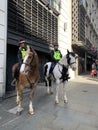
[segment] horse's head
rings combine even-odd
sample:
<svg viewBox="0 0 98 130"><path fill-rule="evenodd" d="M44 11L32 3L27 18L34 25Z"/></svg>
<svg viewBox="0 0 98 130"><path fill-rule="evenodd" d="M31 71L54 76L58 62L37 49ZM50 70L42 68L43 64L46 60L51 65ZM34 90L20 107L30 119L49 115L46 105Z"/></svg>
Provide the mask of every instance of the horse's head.
<svg viewBox="0 0 98 130"><path fill-rule="evenodd" d="M33 60L33 54L34 56L33 52L30 51L30 49L28 50L27 51L22 64L20 70L20 72L25 73L26 73L31 69Z"/></svg>
<svg viewBox="0 0 98 130"><path fill-rule="evenodd" d="M26 63L27 66L30 66L33 60L33 52L28 52L25 57L23 63Z"/></svg>
<svg viewBox="0 0 98 130"><path fill-rule="evenodd" d="M73 52L69 52L67 49L67 55L66 56L68 65L73 69L71 70L74 70L75 72L76 68L76 59L77 57L75 53Z"/></svg>

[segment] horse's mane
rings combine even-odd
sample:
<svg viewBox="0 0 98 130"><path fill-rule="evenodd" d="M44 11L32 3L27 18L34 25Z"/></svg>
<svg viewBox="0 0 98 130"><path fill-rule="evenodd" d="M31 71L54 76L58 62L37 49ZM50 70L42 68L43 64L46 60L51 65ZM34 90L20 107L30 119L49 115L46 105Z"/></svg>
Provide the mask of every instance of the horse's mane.
<svg viewBox="0 0 98 130"><path fill-rule="evenodd" d="M75 57L75 53L73 52L69 52L68 50L67 54L64 55L61 59L61 61L69 56L70 53L73 57Z"/></svg>
<svg viewBox="0 0 98 130"><path fill-rule="evenodd" d="M65 55L61 58L59 62L63 63L64 61L65 63L65 59L67 61L66 55L68 54Z"/></svg>

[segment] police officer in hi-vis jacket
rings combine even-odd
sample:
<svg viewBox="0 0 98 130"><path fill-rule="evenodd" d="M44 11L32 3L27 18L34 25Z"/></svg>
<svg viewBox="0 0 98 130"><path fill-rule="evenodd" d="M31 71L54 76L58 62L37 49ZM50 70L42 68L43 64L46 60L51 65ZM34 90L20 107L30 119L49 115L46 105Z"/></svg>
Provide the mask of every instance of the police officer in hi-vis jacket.
<svg viewBox="0 0 98 130"><path fill-rule="evenodd" d="M23 61L27 50L29 46L26 44L25 40L20 40L19 44L18 57L18 61L20 65L21 65Z"/></svg>
<svg viewBox="0 0 98 130"><path fill-rule="evenodd" d="M51 67L49 73L53 73L52 72L56 64L62 57L61 51L58 49L58 45L56 43L54 46L54 50L51 51L51 63L52 61Z"/></svg>
<svg viewBox="0 0 98 130"><path fill-rule="evenodd" d="M20 68L25 56L26 53L26 49L27 50L29 46L26 44L25 40L20 40L19 43L19 49L17 54L18 62L14 70L14 78L17 78L19 73Z"/></svg>

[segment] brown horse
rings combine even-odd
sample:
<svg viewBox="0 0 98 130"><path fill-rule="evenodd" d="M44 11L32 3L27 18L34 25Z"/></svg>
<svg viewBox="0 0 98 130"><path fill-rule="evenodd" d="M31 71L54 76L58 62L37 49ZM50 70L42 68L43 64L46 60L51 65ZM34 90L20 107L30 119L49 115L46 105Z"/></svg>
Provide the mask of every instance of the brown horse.
<svg viewBox="0 0 98 130"><path fill-rule="evenodd" d="M34 49L30 47L29 47L27 51L23 62L20 68L20 70L18 74L18 77L15 79L14 79L15 87L16 85L17 96L16 101L18 105L17 114L20 114L21 110L21 102L23 98L23 89L27 87L31 87L30 96L29 112L30 114L34 114L34 110L33 107L32 102L34 95L35 90L40 77L39 74L38 65L39 61L38 56ZM19 66L19 63L17 63L13 65L12 68L12 77L14 78L14 73L15 69Z"/></svg>

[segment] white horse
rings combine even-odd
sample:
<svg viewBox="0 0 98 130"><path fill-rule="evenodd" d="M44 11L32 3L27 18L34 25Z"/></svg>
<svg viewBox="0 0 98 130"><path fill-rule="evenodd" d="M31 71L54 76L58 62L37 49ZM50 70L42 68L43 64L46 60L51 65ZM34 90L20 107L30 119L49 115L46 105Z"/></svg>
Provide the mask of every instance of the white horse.
<svg viewBox="0 0 98 130"><path fill-rule="evenodd" d="M51 66L51 62L47 62L44 66L44 72L45 78L47 89L47 93L50 94L48 93L53 93L53 81L55 81L56 89L55 103L58 104L59 102L59 96L58 98L59 92L59 86L62 82L63 83L64 93L64 103L68 102L67 101L66 90L66 82L67 82L69 77L68 74L68 69L70 65L70 67L74 72L76 69L76 56L74 52L69 52L67 49L67 54L63 57L62 58L55 66L52 73L53 74L49 74L49 71Z"/></svg>

